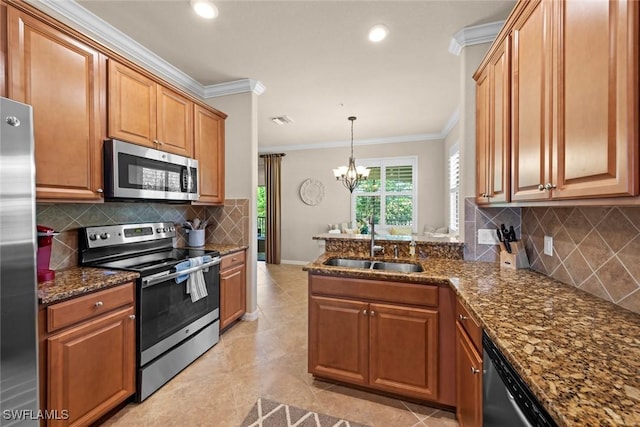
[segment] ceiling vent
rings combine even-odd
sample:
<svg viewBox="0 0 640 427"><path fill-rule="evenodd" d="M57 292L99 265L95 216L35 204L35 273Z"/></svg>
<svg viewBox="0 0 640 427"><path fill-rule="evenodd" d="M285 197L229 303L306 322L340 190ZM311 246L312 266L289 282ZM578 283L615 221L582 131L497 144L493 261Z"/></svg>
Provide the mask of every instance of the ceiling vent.
<svg viewBox="0 0 640 427"><path fill-rule="evenodd" d="M271 117L270 119L272 122L278 125L282 125L287 124L294 122L292 118L287 115L281 115L283 116Z"/></svg>

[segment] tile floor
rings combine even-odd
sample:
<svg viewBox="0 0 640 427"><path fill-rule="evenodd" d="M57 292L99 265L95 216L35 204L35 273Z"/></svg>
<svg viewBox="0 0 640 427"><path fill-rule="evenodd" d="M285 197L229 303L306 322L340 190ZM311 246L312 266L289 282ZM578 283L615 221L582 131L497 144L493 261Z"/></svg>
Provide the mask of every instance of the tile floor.
<svg viewBox="0 0 640 427"><path fill-rule="evenodd" d="M286 265L270 265L260 262L258 268L258 293L259 319L253 322L240 322L224 333L219 343L144 402L140 404L129 404L106 422L104 426L195 426L238 427L256 400L262 397L337 417L374 426L391 427L454 427L458 425L452 413L315 380L307 372L307 276L300 266Z"/></svg>

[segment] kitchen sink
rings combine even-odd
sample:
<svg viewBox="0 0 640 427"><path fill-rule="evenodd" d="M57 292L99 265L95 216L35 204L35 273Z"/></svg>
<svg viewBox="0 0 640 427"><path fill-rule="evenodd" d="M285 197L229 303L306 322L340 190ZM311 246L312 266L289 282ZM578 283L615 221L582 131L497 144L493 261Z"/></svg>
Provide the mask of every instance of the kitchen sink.
<svg viewBox="0 0 640 427"><path fill-rule="evenodd" d="M340 258L332 258L324 262L325 265L342 267L353 268L367 269L385 271L389 271L406 273L421 272L424 270L420 265L406 262L372 261L356 259Z"/></svg>
<svg viewBox="0 0 640 427"><path fill-rule="evenodd" d="M417 272L422 272L423 268L419 265L410 263L400 262L380 262L376 261L370 268L374 270L378 270L400 272L406 273Z"/></svg>
<svg viewBox="0 0 640 427"><path fill-rule="evenodd" d="M350 259L342 258L333 258L328 260L324 264L326 265L342 267L355 268L370 269L372 262L365 260Z"/></svg>

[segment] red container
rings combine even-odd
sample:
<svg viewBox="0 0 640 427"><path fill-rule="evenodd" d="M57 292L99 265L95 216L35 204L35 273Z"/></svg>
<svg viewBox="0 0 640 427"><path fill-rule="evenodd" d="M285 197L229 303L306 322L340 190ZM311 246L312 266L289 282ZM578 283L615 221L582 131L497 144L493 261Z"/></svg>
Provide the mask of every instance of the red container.
<svg viewBox="0 0 640 427"><path fill-rule="evenodd" d="M38 248L37 255L37 276L38 282L43 282L49 280L53 280L55 276L55 271L49 269L53 238L57 233L51 228L45 226L37 225Z"/></svg>

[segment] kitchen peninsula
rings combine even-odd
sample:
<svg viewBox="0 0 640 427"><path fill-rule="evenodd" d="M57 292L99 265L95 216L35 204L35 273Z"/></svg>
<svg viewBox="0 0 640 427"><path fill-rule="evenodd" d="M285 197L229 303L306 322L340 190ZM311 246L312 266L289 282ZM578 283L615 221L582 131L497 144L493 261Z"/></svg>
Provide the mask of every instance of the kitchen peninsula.
<svg viewBox="0 0 640 427"><path fill-rule="evenodd" d="M314 277L331 277L352 278L443 286L453 290L462 304L480 323L483 329L499 348L556 422L562 426L593 425L639 425L640 419L640 339L640 316L582 291L529 270L502 270L496 264L440 258L434 255L409 259L403 254L398 260L419 263L424 272L402 273L332 266L324 264L331 258L355 257L356 253L332 251L334 242L327 240L327 252L304 267L309 274L311 284ZM360 252L360 258L366 258L365 253ZM376 243L386 244L384 240Z"/></svg>

